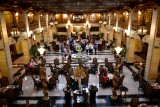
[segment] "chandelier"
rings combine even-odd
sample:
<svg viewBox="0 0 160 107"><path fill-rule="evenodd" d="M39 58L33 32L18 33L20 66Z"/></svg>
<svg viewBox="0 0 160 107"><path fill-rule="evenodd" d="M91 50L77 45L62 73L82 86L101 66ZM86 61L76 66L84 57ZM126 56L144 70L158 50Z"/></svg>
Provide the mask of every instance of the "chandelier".
<svg viewBox="0 0 160 107"><path fill-rule="evenodd" d="M49 25L52 27L55 25L59 24L58 23L56 19L56 15L53 22L53 20L52 15L50 21Z"/></svg>
<svg viewBox="0 0 160 107"><path fill-rule="evenodd" d="M13 23L11 33L13 39L17 42L20 36L20 32L18 31L18 27L16 21L14 17L14 14L13 16ZM17 17L18 17L18 16L17 15Z"/></svg>
<svg viewBox="0 0 160 107"><path fill-rule="evenodd" d="M101 14L100 17L99 24L101 25L103 23L101 18Z"/></svg>
<svg viewBox="0 0 160 107"><path fill-rule="evenodd" d="M147 33L145 20L144 15L142 19L142 20L139 26L138 33L138 34L141 39L142 41L142 39L146 34Z"/></svg>
<svg viewBox="0 0 160 107"><path fill-rule="evenodd" d="M106 16L104 16L104 21L102 21L101 15L100 17L99 24L102 25L102 23L105 27L107 25Z"/></svg>

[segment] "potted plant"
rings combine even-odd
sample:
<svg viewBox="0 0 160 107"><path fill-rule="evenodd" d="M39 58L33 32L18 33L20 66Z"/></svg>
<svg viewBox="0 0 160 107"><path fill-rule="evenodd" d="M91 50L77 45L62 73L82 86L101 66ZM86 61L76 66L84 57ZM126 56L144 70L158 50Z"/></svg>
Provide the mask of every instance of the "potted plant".
<svg viewBox="0 0 160 107"><path fill-rule="evenodd" d="M34 58L36 58L38 51L37 45L33 45L30 50L31 56L32 54Z"/></svg>
<svg viewBox="0 0 160 107"><path fill-rule="evenodd" d="M104 37L104 33L99 33L99 37L102 38Z"/></svg>
<svg viewBox="0 0 160 107"><path fill-rule="evenodd" d="M56 33L53 34L53 39L57 39L58 38L58 34Z"/></svg>

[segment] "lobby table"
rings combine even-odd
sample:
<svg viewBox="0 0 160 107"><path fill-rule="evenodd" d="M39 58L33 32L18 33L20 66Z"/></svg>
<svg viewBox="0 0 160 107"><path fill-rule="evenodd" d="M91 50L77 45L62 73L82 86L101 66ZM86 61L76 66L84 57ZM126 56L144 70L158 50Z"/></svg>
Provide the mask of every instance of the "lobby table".
<svg viewBox="0 0 160 107"><path fill-rule="evenodd" d="M6 93L10 88L13 92L14 93L15 88L16 90L16 86L13 85L9 85L5 87L1 87L0 90L0 98L4 98L8 96L5 95L8 93Z"/></svg>
<svg viewBox="0 0 160 107"><path fill-rule="evenodd" d="M73 91L73 97L75 105L77 103L88 103L88 99L89 89L87 88L82 88L82 90L77 90Z"/></svg>

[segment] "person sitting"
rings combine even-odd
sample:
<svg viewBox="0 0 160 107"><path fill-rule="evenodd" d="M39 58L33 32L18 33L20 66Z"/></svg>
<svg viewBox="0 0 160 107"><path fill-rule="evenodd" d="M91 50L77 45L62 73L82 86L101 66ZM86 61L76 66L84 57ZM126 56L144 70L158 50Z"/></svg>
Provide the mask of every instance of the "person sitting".
<svg viewBox="0 0 160 107"><path fill-rule="evenodd" d="M107 74L107 70L105 66L104 65L103 70L100 71L100 74L104 74L102 75Z"/></svg>
<svg viewBox="0 0 160 107"><path fill-rule="evenodd" d="M33 58L29 61L31 62L29 63L30 71L33 73L37 72L36 71L36 65L37 65Z"/></svg>
<svg viewBox="0 0 160 107"><path fill-rule="evenodd" d="M107 83L109 82L109 79L106 72L103 76L104 82Z"/></svg>
<svg viewBox="0 0 160 107"><path fill-rule="evenodd" d="M34 66L37 65L33 58L30 60L30 67L32 68L36 67Z"/></svg>

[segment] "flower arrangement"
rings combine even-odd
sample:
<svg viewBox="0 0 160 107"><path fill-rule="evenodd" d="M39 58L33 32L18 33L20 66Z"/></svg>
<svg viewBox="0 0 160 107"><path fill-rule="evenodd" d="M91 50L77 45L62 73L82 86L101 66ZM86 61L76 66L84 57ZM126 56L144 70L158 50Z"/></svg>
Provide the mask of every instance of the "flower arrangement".
<svg viewBox="0 0 160 107"><path fill-rule="evenodd" d="M78 44L77 46L76 44L76 51L81 52L82 51L82 47Z"/></svg>

